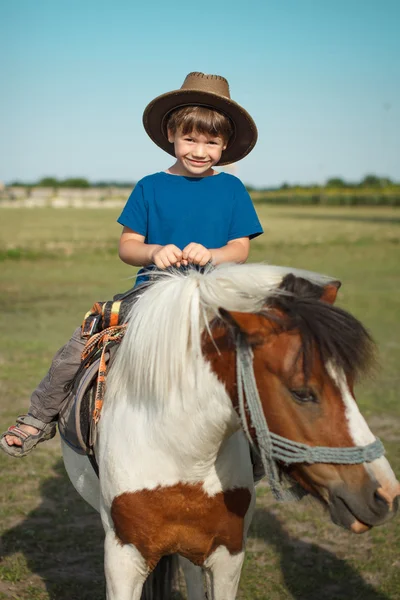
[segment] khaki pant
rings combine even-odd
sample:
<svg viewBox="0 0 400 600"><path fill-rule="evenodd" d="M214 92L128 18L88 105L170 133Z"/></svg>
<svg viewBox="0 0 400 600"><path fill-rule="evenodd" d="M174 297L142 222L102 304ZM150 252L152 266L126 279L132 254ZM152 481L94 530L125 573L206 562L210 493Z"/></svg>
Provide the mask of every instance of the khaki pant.
<svg viewBox="0 0 400 600"><path fill-rule="evenodd" d="M68 394L64 389L67 383L73 379L80 364L81 360L81 354L87 340L81 337L81 327L77 327L70 339L56 354L49 370L32 394L29 414L43 422L48 423L57 419L62 404Z"/></svg>

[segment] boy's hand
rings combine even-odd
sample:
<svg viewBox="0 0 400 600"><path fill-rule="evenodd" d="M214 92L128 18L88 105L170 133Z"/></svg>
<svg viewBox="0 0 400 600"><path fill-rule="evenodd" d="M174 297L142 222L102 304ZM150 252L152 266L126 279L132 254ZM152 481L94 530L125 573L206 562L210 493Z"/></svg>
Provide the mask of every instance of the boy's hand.
<svg viewBox="0 0 400 600"><path fill-rule="evenodd" d="M179 268L181 266L182 258L182 251L176 246L172 244L168 244L168 245L157 248L153 253L151 257L153 263L160 269L165 269L171 266L175 266Z"/></svg>
<svg viewBox="0 0 400 600"><path fill-rule="evenodd" d="M198 243L192 242L186 246L183 250L182 255L182 264L186 266L188 264L194 264L202 266L205 266L208 262L212 260L212 256L211 251L206 248L202 245Z"/></svg>

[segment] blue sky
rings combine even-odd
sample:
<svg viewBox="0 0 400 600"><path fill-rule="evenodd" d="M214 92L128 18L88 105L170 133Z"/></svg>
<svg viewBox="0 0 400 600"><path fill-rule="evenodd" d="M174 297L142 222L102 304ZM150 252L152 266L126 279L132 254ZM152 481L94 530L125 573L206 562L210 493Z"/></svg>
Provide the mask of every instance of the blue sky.
<svg viewBox="0 0 400 600"><path fill-rule="evenodd" d="M172 162L145 134L141 122L143 109L155 96L180 87L186 74L193 70L224 75L229 80L232 97L251 113L259 128L259 142L251 154L235 166L237 175L246 183L261 187L292 183L322 182L333 175L356 181L370 172L400 180L400 6L399 0L237 0L201 3L131 0L0 0L0 181L34 181L46 175L60 177L83 176L93 180L135 181L147 174L167 168Z"/></svg>

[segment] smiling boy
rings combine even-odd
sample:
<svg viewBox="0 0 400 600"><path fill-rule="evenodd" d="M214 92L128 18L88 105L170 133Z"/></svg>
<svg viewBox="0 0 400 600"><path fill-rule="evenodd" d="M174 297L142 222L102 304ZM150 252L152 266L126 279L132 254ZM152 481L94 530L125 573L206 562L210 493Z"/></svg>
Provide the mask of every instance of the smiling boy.
<svg viewBox="0 0 400 600"><path fill-rule="evenodd" d="M245 109L231 99L227 80L220 76L193 72L187 76L181 88L157 97L145 108L143 119L145 130L156 144L175 158L174 164L166 170L144 177L135 187L118 220L123 227L119 245L119 257L127 264L143 267L138 274L136 285L149 280L149 269L185 266L189 264L201 267L211 262L215 265L225 262L246 262L249 252L250 240L263 232L248 192L240 180L232 175L214 170L215 166L229 164L240 160L251 151L257 140L257 126ZM60 408L66 397L65 384L72 379L80 363L81 353L86 342L79 327L69 341L56 355L49 371L32 395L29 412L19 417L16 424L1 436L0 447L13 457L25 457L38 443L54 437Z"/></svg>

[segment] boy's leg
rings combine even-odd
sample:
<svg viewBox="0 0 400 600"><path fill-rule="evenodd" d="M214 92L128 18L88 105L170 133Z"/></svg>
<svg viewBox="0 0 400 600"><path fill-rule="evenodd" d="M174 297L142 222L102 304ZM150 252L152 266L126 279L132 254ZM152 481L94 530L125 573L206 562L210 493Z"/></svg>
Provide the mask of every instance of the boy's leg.
<svg viewBox="0 0 400 600"><path fill-rule="evenodd" d="M64 389L66 385L74 376L81 362L81 353L87 340L81 338L81 328L78 327L69 341L58 351L53 360L50 369L33 393L31 397L31 402L28 414L18 426L24 432L29 435L35 435L39 433L40 429L34 425L48 424L56 420L63 402L66 398L68 394ZM22 440L14 435L8 435L4 438L9 446L22 446ZM40 423L35 423L36 419Z"/></svg>
<svg viewBox="0 0 400 600"><path fill-rule="evenodd" d="M56 420L63 402L69 393L65 391L66 384L72 380L76 373L81 361L81 355L87 340L81 337L81 327L77 327L69 341L58 351L53 360L50 368L48 372L31 395L31 402L28 414L46 423Z"/></svg>

